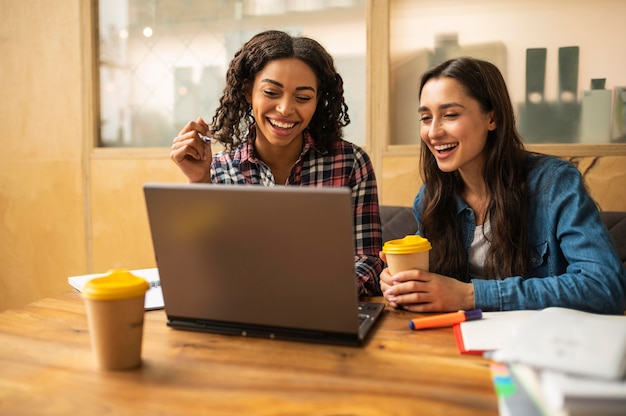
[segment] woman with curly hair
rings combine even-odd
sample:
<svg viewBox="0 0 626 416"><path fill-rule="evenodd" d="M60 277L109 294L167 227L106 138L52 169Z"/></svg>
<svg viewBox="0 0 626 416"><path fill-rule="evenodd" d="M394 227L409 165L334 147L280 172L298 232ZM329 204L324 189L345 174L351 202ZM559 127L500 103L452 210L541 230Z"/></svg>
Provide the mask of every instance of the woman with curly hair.
<svg viewBox="0 0 626 416"><path fill-rule="evenodd" d="M226 86L210 125L201 118L188 123L174 140L170 155L191 183L235 184L350 187L352 191L355 235L355 267L359 296L380 295L378 277L382 269L382 262L378 256L381 246L381 230L376 180L369 156L359 147L344 140L342 129L350 122L343 94L343 80L336 70L331 56L317 41L306 37L294 37L282 31L265 31L254 36L236 53L229 66L226 77ZM225 149L213 155L210 142L220 142Z"/></svg>
<svg viewBox="0 0 626 416"><path fill-rule="evenodd" d="M488 62L471 58L456 58L429 70L422 77L419 90L419 108L421 145L421 166L424 185L416 197L413 208L420 234L429 239L433 247L430 256L430 272L411 270L391 275L386 268L380 276L381 289L391 305L416 312L447 311L477 308L488 311L535 309L557 306L599 313L622 314L625 309L626 271L615 251L609 234L577 168L570 163L555 157L531 153L525 150L515 126L514 111L504 79L496 66Z"/></svg>

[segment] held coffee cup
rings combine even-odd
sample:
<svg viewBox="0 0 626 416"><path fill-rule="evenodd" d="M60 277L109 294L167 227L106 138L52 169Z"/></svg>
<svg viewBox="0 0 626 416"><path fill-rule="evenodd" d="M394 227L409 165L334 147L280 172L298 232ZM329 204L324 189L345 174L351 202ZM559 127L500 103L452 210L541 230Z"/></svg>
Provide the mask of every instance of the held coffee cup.
<svg viewBox="0 0 626 416"><path fill-rule="evenodd" d="M144 313L144 298L149 285L145 279L135 276L126 270L112 270L105 276L92 279L86 283L82 291L82 296L85 301L91 343L95 358L97 367L106 370L123 370L138 367L141 363L141 353Z"/></svg>
<svg viewBox="0 0 626 416"><path fill-rule="evenodd" d="M408 235L401 239L390 240L384 243L382 251L386 256L386 261L389 268L389 272L393 275L399 272L412 269L429 270L429 252L432 247L428 240L418 235Z"/></svg>

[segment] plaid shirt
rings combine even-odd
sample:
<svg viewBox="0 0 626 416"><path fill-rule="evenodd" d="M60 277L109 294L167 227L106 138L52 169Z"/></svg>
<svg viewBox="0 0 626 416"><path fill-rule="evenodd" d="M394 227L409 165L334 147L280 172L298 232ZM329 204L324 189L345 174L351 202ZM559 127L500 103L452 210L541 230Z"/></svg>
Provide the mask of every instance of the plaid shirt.
<svg viewBox="0 0 626 416"><path fill-rule="evenodd" d="M380 295L379 276L383 266L378 255L381 249L382 241L376 179L369 156L358 146L343 140L338 141L332 153L316 151L312 136L305 130L304 135L305 143L301 154L292 169L286 185L301 186L347 186L351 188L354 212L355 246L355 266L359 296L371 296ZM270 167L256 157L253 144L256 130L252 128L247 140L231 152L222 151L213 155L211 170L212 183L229 184L254 184L266 186L276 186Z"/></svg>

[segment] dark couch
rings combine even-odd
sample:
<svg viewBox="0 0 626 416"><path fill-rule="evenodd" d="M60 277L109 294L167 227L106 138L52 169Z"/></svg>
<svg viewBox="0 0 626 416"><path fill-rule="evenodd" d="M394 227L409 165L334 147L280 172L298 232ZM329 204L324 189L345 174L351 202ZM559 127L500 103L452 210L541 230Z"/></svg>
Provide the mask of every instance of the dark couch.
<svg viewBox="0 0 626 416"><path fill-rule="evenodd" d="M393 239L400 238L406 235L415 234L417 230L417 225L412 212L412 209L408 207L390 206L382 205L380 208L383 242ZM626 211L615 211L611 212L607 211L600 213L603 221L607 227L615 245L618 255L626 267Z"/></svg>

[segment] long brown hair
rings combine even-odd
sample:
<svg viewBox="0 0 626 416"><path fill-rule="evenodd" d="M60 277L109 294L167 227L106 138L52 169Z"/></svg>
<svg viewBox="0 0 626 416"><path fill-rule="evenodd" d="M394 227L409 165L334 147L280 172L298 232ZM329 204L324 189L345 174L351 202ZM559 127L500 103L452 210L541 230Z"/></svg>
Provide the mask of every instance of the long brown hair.
<svg viewBox="0 0 626 416"><path fill-rule="evenodd" d="M254 121L250 106L246 100L243 84L247 81L252 81L269 61L284 58L297 58L307 64L313 71L317 77L319 93L317 107L308 128L318 150L331 150L334 143L343 137L342 128L350 123L347 105L344 98L343 80L335 68L333 59L321 44L309 37L294 37L282 31L270 30L255 35L236 52L227 71L225 88L218 107L212 120L210 128L213 137L229 148L237 146Z"/></svg>
<svg viewBox="0 0 626 416"><path fill-rule="evenodd" d="M464 57L447 61L427 71L422 77L419 90L420 98L424 85L431 79L446 77L455 79L465 87L466 94L478 101L483 112L493 111L497 126L489 135L484 151L485 161L482 174L490 196L490 203L484 219L489 218L491 229L490 244L485 263L485 276L488 280L516 275L526 276L528 268L528 239L527 232L529 196L524 165L526 152L515 124L515 116L507 87L502 75L496 66L486 61ZM438 167L435 158L426 145L421 145L422 178L426 186L421 227L421 233L431 241L433 248L431 252L431 271L464 280L468 273L468 257L465 251L463 226L458 217L456 201L461 196L465 186L458 172L443 172Z"/></svg>

